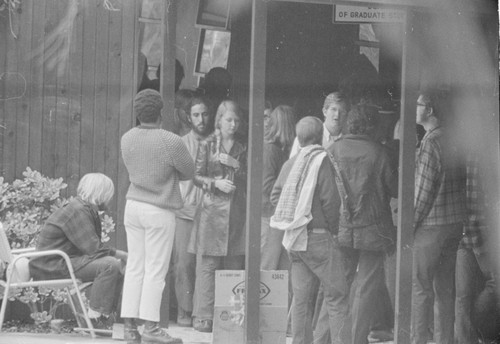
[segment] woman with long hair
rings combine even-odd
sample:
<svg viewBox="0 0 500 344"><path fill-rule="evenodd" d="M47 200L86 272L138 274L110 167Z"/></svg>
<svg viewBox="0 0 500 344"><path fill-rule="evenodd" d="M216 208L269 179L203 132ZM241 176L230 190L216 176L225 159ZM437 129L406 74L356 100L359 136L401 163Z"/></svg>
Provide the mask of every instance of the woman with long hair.
<svg viewBox="0 0 500 344"><path fill-rule="evenodd" d="M200 143L195 163L195 171L194 184L204 190L202 199L198 206L194 227L191 235L188 251L200 256L196 271L194 306L193 313L195 329L202 332L212 332L215 290L215 269L233 269L238 270L244 268L245 240L246 164L247 151L244 145L234 138L240 124L241 114L239 107L234 101L224 100L218 107L215 119L215 132Z"/></svg>
<svg viewBox="0 0 500 344"><path fill-rule="evenodd" d="M283 164L288 158L295 136L295 129L296 113L292 107L285 105L279 105L272 111L266 126L263 151L263 182L262 205L261 230L261 270L275 270L280 267L287 269L284 265L287 261L286 253L282 246L283 231L271 228L269 224L270 218L274 212L274 208L270 201L270 194Z"/></svg>

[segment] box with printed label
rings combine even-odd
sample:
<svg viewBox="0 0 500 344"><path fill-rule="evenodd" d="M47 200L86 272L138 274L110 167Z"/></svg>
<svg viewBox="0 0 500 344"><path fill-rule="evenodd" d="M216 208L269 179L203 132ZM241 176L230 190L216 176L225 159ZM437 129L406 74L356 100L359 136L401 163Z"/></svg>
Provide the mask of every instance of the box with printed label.
<svg viewBox="0 0 500 344"><path fill-rule="evenodd" d="M213 344L235 344L244 343L244 316L245 270L217 270L215 281L215 300L213 326ZM288 303L288 270L274 270L272 271L261 271L260 290L260 310L259 325L262 344L286 344L286 338Z"/></svg>

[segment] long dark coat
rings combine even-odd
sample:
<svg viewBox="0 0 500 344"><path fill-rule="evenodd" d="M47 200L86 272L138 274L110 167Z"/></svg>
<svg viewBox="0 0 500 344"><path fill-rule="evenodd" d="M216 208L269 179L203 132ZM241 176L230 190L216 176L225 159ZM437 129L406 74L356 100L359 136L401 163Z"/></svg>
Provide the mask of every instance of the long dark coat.
<svg viewBox="0 0 500 344"><path fill-rule="evenodd" d="M216 137L212 135L200 143L195 163L195 171L194 184L205 191L198 207L193 230L188 247L189 252L197 254L221 256L245 255L246 184L247 166L246 160L247 156L246 147L236 141L229 153L224 151L223 145L217 143ZM237 189L231 194L227 194L214 187L215 179L232 179ZM220 163L218 155L219 152L228 154L240 162L240 166L238 170Z"/></svg>

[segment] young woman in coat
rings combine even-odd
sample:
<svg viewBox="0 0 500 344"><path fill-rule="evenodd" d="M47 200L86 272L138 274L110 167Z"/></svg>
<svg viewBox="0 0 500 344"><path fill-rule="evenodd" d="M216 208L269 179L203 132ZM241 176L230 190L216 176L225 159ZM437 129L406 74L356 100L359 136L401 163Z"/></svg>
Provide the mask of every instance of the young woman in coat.
<svg viewBox="0 0 500 344"><path fill-rule="evenodd" d="M188 251L201 256L197 268L195 286L195 303L193 312L195 329L202 332L211 332L214 307L215 285L215 269L244 269L245 239L246 165L246 147L235 139L241 117L239 106L233 101L226 100L221 103L217 110L215 121L215 132L206 139L200 143L195 163L195 171L194 184L205 191L197 212Z"/></svg>

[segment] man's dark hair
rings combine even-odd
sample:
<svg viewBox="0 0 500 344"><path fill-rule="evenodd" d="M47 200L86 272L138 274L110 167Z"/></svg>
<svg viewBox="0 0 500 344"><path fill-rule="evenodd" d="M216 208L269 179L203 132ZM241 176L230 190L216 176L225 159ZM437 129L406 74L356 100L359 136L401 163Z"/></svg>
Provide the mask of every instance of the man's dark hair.
<svg viewBox="0 0 500 344"><path fill-rule="evenodd" d="M357 105L352 107L347 116L346 124L347 128L347 133L355 135L362 135L366 134L369 122L367 117L366 110L363 106Z"/></svg>
<svg viewBox="0 0 500 344"><path fill-rule="evenodd" d="M175 97L174 106L177 109L181 109L186 113L188 114L190 110L191 105L191 101L195 95L194 91L190 89L180 89L175 93Z"/></svg>
<svg viewBox="0 0 500 344"><path fill-rule="evenodd" d="M208 109L210 113L211 114L215 113L213 106L210 100L207 96L196 93L195 93L191 99L188 111L185 112L189 114L191 113L191 108L196 105L199 104L204 104Z"/></svg>

